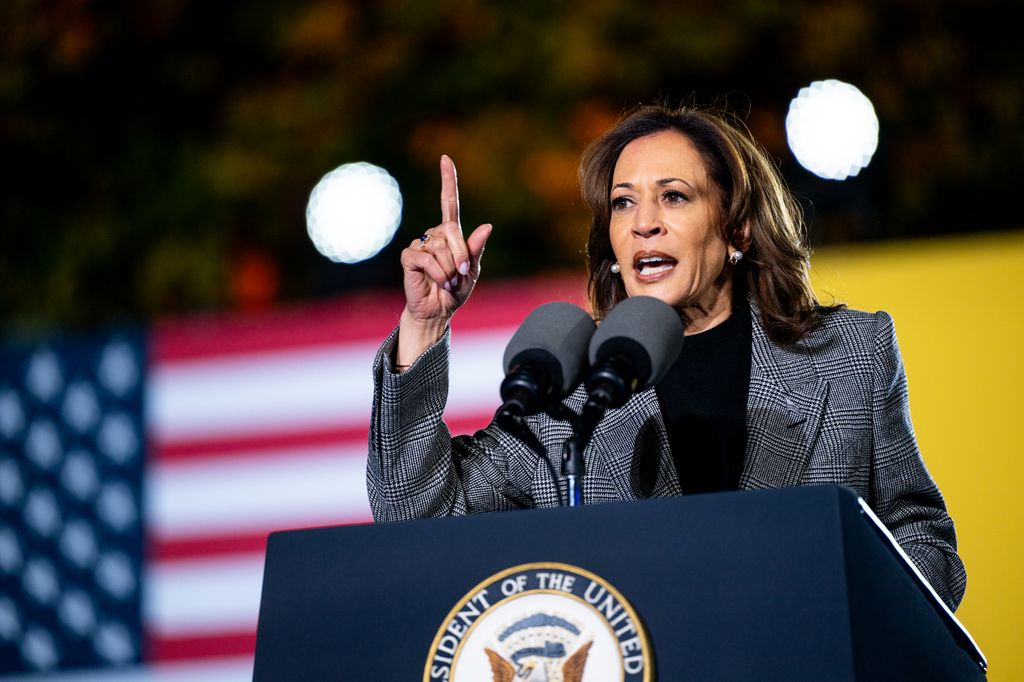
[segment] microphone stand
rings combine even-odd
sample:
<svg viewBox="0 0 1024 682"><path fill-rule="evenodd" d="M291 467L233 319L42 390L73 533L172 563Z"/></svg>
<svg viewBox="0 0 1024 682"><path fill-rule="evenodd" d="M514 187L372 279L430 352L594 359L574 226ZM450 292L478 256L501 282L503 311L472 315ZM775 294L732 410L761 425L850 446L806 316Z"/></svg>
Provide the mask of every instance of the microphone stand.
<svg viewBox="0 0 1024 682"><path fill-rule="evenodd" d="M587 382L588 397L580 413L573 421L573 435L563 443L562 474L567 478L569 507L583 506L582 479L586 472L583 454L597 426L610 407L622 405L627 397L634 392L638 384L634 364L624 355L617 354L608 358L592 371Z"/></svg>

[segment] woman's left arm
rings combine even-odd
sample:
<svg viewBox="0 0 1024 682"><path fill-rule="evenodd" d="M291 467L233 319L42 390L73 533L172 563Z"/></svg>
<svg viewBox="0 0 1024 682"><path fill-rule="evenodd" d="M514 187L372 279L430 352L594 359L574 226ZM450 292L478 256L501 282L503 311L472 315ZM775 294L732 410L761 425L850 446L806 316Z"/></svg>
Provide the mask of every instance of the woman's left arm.
<svg viewBox="0 0 1024 682"><path fill-rule="evenodd" d="M906 374L896 338L892 317L879 311L874 353L873 429L872 475L869 504L950 609L955 609L962 599L966 584L966 571L958 555L955 529L939 490L924 464L910 417Z"/></svg>

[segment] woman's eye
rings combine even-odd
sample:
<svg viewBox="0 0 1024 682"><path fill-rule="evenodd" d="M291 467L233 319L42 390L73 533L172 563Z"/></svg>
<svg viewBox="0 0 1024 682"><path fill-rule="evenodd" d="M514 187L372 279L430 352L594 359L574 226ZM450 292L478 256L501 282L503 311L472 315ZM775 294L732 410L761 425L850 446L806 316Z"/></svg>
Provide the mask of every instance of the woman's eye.
<svg viewBox="0 0 1024 682"><path fill-rule="evenodd" d="M619 196L611 199L611 207L613 211L618 211L623 210L629 206L631 202L629 198L625 196Z"/></svg>
<svg viewBox="0 0 1024 682"><path fill-rule="evenodd" d="M663 194L663 198L669 203L680 203L684 202L688 200L687 196L681 192L676 190L668 190Z"/></svg>

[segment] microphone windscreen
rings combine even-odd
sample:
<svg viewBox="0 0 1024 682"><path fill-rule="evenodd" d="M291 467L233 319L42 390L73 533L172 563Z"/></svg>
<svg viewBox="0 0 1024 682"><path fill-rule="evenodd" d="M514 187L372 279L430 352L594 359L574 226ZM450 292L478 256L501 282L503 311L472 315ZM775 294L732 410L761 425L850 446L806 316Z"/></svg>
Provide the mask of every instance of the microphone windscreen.
<svg viewBox="0 0 1024 682"><path fill-rule="evenodd" d="M684 327L679 315L671 306L656 298L644 296L628 297L617 304L607 315L591 339L589 349L589 359L592 366L614 354L623 353L630 358L637 370L637 378L641 385L638 390L647 389L659 382L678 357L682 349L684 337Z"/></svg>
<svg viewBox="0 0 1024 682"><path fill-rule="evenodd" d="M517 366L527 364L540 364L548 372L552 383L558 387L561 395L567 395L578 385L586 368L587 348L596 326L590 315L576 305L565 302L552 302L543 305L531 312L513 336L506 348L503 360L504 370L506 375Z"/></svg>

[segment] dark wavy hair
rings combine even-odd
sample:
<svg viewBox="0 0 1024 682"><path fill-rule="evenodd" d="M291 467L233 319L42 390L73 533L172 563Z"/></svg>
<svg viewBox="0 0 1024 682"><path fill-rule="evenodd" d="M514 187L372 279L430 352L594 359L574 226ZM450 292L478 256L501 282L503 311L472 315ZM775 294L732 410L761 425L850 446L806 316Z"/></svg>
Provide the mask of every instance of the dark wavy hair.
<svg viewBox="0 0 1024 682"><path fill-rule="evenodd" d="M747 289L760 310L763 328L771 340L786 345L804 338L820 321L823 313L842 306L821 307L809 282L809 250L801 209L786 186L769 154L754 140L744 124L724 110L687 107L672 109L661 104L636 109L586 148L579 170L581 193L592 217L587 245L588 289L592 314L600 321L616 303L628 297L621 279L609 270L615 259L609 236L611 210L610 195L614 168L624 147L632 140L663 131L673 130L687 137L701 155L720 199L720 227L724 241L736 245L747 244L743 231L745 223L750 225L750 243L733 273L735 286Z"/></svg>

